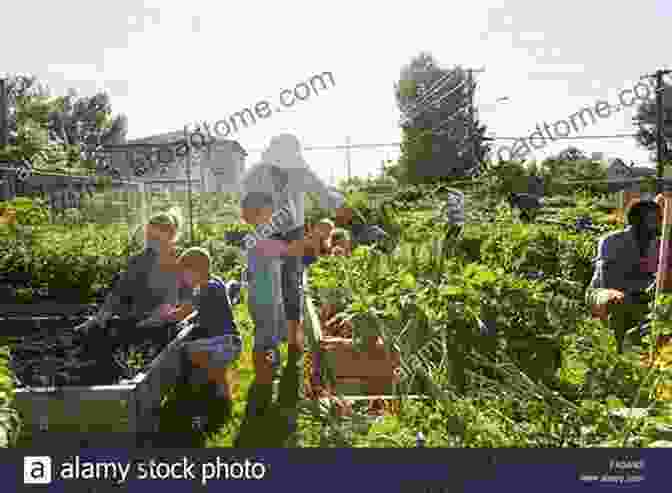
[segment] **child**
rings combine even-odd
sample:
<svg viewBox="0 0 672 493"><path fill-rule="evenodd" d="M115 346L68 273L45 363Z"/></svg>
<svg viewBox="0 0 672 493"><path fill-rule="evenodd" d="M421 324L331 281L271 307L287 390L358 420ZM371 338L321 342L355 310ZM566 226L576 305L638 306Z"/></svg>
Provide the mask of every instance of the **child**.
<svg viewBox="0 0 672 493"><path fill-rule="evenodd" d="M206 433L216 432L222 423L221 419L229 420L232 412L231 364L238 359L242 350L242 339L239 334L234 320L226 285L223 281L210 274L211 257L204 248L194 247L186 250L179 258L178 264L186 285L180 292L180 305L175 311L175 318L182 319L195 310L198 312L196 324L190 335L193 339L184 344L185 354L192 368L192 376L198 377L198 373L202 373L203 379L194 378L189 382L197 393L201 391L204 384L207 388L206 399L200 399L191 403L197 406L199 402L208 406L196 410L195 414L202 422Z"/></svg>
<svg viewBox="0 0 672 493"><path fill-rule="evenodd" d="M335 190L329 188L310 169L301 154L301 144L294 135L284 134L272 139L260 162L249 169L242 178L240 183L243 195L254 191L272 195L272 213L277 218L287 204L292 204L293 212L284 223L275 228L273 238L286 242L288 247L287 254L281 257L281 284L278 296L282 297L286 321L288 346L287 359L280 384L281 389L280 394L288 397L279 406L288 411L288 420L295 421L297 411L297 404L302 396L304 345L303 320L304 305L303 298L303 262L301 258L304 254L305 194L313 191L319 194L322 209L341 209L344 203L344 197ZM263 379L272 379L272 368L262 369Z"/></svg>
<svg viewBox="0 0 672 493"><path fill-rule="evenodd" d="M255 371L255 379L250 388L247 401L246 415L236 442L236 447L249 446L249 435L263 433L257 425L270 408L272 401L273 362L276 357L278 345L285 337L286 323L282 285L282 259L291 256L303 256L309 243L316 247L317 238L289 241L270 239L262 234L256 239L250 237L244 242L247 248L248 268L248 305L251 317L255 325L253 360ZM245 222L256 226L263 232L265 227L273 222L273 195L260 192L250 192L243 199L241 206L242 217ZM293 204L288 201L289 216L293 215ZM281 389L288 385L281 380Z"/></svg>
<svg viewBox="0 0 672 493"><path fill-rule="evenodd" d="M316 235L320 238L320 248L319 255L328 255L332 247L333 235L335 228L334 222L328 219L323 219L315 226L314 231Z"/></svg>
<svg viewBox="0 0 672 493"><path fill-rule="evenodd" d="M313 242L309 243L306 253L303 257L303 264L305 268L315 263L320 256L331 254L333 232L335 228L334 223L328 219L323 219L318 224L313 227L306 226L306 236L313 238Z"/></svg>
<svg viewBox="0 0 672 493"><path fill-rule="evenodd" d="M248 290L248 308L255 327L253 354L253 363L255 370L255 379L250 387L247 400L246 415L235 444L236 447L246 446L247 433L261 432L257 424L271 406L272 400L273 361L277 356L277 348L282 337L279 326L283 317L281 311L281 262L279 256L261 255L257 248L258 241L246 242L248 266L247 276ZM244 197L241 203L241 215L244 222L251 225L260 226L270 223L273 210L273 199L271 195L258 192L251 192Z"/></svg>

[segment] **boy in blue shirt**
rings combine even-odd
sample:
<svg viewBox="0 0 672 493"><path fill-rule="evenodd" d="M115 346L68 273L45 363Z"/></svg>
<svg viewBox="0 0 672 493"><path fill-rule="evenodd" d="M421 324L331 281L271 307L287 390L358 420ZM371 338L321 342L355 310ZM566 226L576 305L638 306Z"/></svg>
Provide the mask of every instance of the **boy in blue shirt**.
<svg viewBox="0 0 672 493"><path fill-rule="evenodd" d="M231 364L238 359L242 350L242 341L234 320L226 284L221 280L210 274L211 259L206 249L195 247L186 250L179 258L178 264L183 276L184 285L180 290L180 300L182 304L175 310L175 319L182 320L192 312L197 311L196 324L190 335L190 341L184 344L185 354L192 368L192 376L197 377L200 372L202 376L201 381L192 379L191 384L196 392L204 385L208 387L207 397L215 396L214 403L209 399L195 399L191 404L195 405L199 402L207 404L207 409L196 409L194 413L207 434L216 432L221 424L231 418L232 398L231 386L232 382Z"/></svg>

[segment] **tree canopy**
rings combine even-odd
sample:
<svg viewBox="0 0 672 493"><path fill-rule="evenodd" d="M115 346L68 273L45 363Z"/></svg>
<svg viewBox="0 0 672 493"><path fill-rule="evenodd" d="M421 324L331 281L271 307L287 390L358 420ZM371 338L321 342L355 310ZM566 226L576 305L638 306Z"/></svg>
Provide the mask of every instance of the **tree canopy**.
<svg viewBox="0 0 672 493"><path fill-rule="evenodd" d="M393 173L402 181L409 183L428 183L467 175L484 160L489 150L484 142L485 126L478 122L473 106L472 97L477 85L469 77L468 71L460 66L448 69L440 67L431 54L423 52L412 59L408 65L402 67L399 80L395 85L395 95L401 115L402 142L399 169Z"/></svg>
<svg viewBox="0 0 672 493"><path fill-rule="evenodd" d="M84 168L95 169L97 164L96 159L96 151L100 145L123 142L127 131L127 118L123 115L113 116L109 94L101 92L89 97L80 96L75 89L71 89L66 96L54 97L46 84L41 84L35 75L13 75L7 78L9 143L6 150L0 150L0 159L16 161L30 161L37 169Z"/></svg>

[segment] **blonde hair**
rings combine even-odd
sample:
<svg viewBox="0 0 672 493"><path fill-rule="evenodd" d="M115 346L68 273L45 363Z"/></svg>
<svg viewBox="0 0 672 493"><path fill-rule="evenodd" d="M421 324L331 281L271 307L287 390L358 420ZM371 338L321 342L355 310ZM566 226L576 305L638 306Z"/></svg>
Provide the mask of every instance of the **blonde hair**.
<svg viewBox="0 0 672 493"><path fill-rule="evenodd" d="M212 261L211 256L205 248L199 247L190 247L181 254L178 259L178 263L181 265L185 265L190 267L195 266L198 268L202 268L206 271L203 273L209 272L210 266Z"/></svg>
<svg viewBox="0 0 672 493"><path fill-rule="evenodd" d="M153 214L147 222L147 225L162 225L173 226L175 229L175 241L179 240L181 233L181 227L183 223L181 210L176 205L167 211Z"/></svg>

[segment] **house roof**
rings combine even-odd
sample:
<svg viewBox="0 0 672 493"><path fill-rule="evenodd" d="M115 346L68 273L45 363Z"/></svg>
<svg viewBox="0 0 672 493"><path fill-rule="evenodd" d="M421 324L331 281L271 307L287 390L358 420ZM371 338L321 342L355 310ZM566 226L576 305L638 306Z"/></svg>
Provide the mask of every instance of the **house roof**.
<svg viewBox="0 0 672 493"><path fill-rule="evenodd" d="M627 170L631 169L630 168L624 161L619 158L614 158L616 159L609 159L607 163L609 169L617 169L621 168Z"/></svg>
<svg viewBox="0 0 672 493"><path fill-rule="evenodd" d="M654 176L656 175L656 171L654 168L648 167L635 167L631 169L632 175L635 177L639 177Z"/></svg>
<svg viewBox="0 0 672 493"><path fill-rule="evenodd" d="M173 142L178 143L184 139L184 131L172 131L140 138L127 140L125 144L167 144ZM229 145L244 156L247 156L247 153L240 143L237 141L220 137L214 137L215 146L225 145Z"/></svg>
<svg viewBox="0 0 672 493"><path fill-rule="evenodd" d="M653 167L639 166L629 166L620 159L609 159L608 174L615 175L633 177L643 177L656 175L656 171Z"/></svg>

